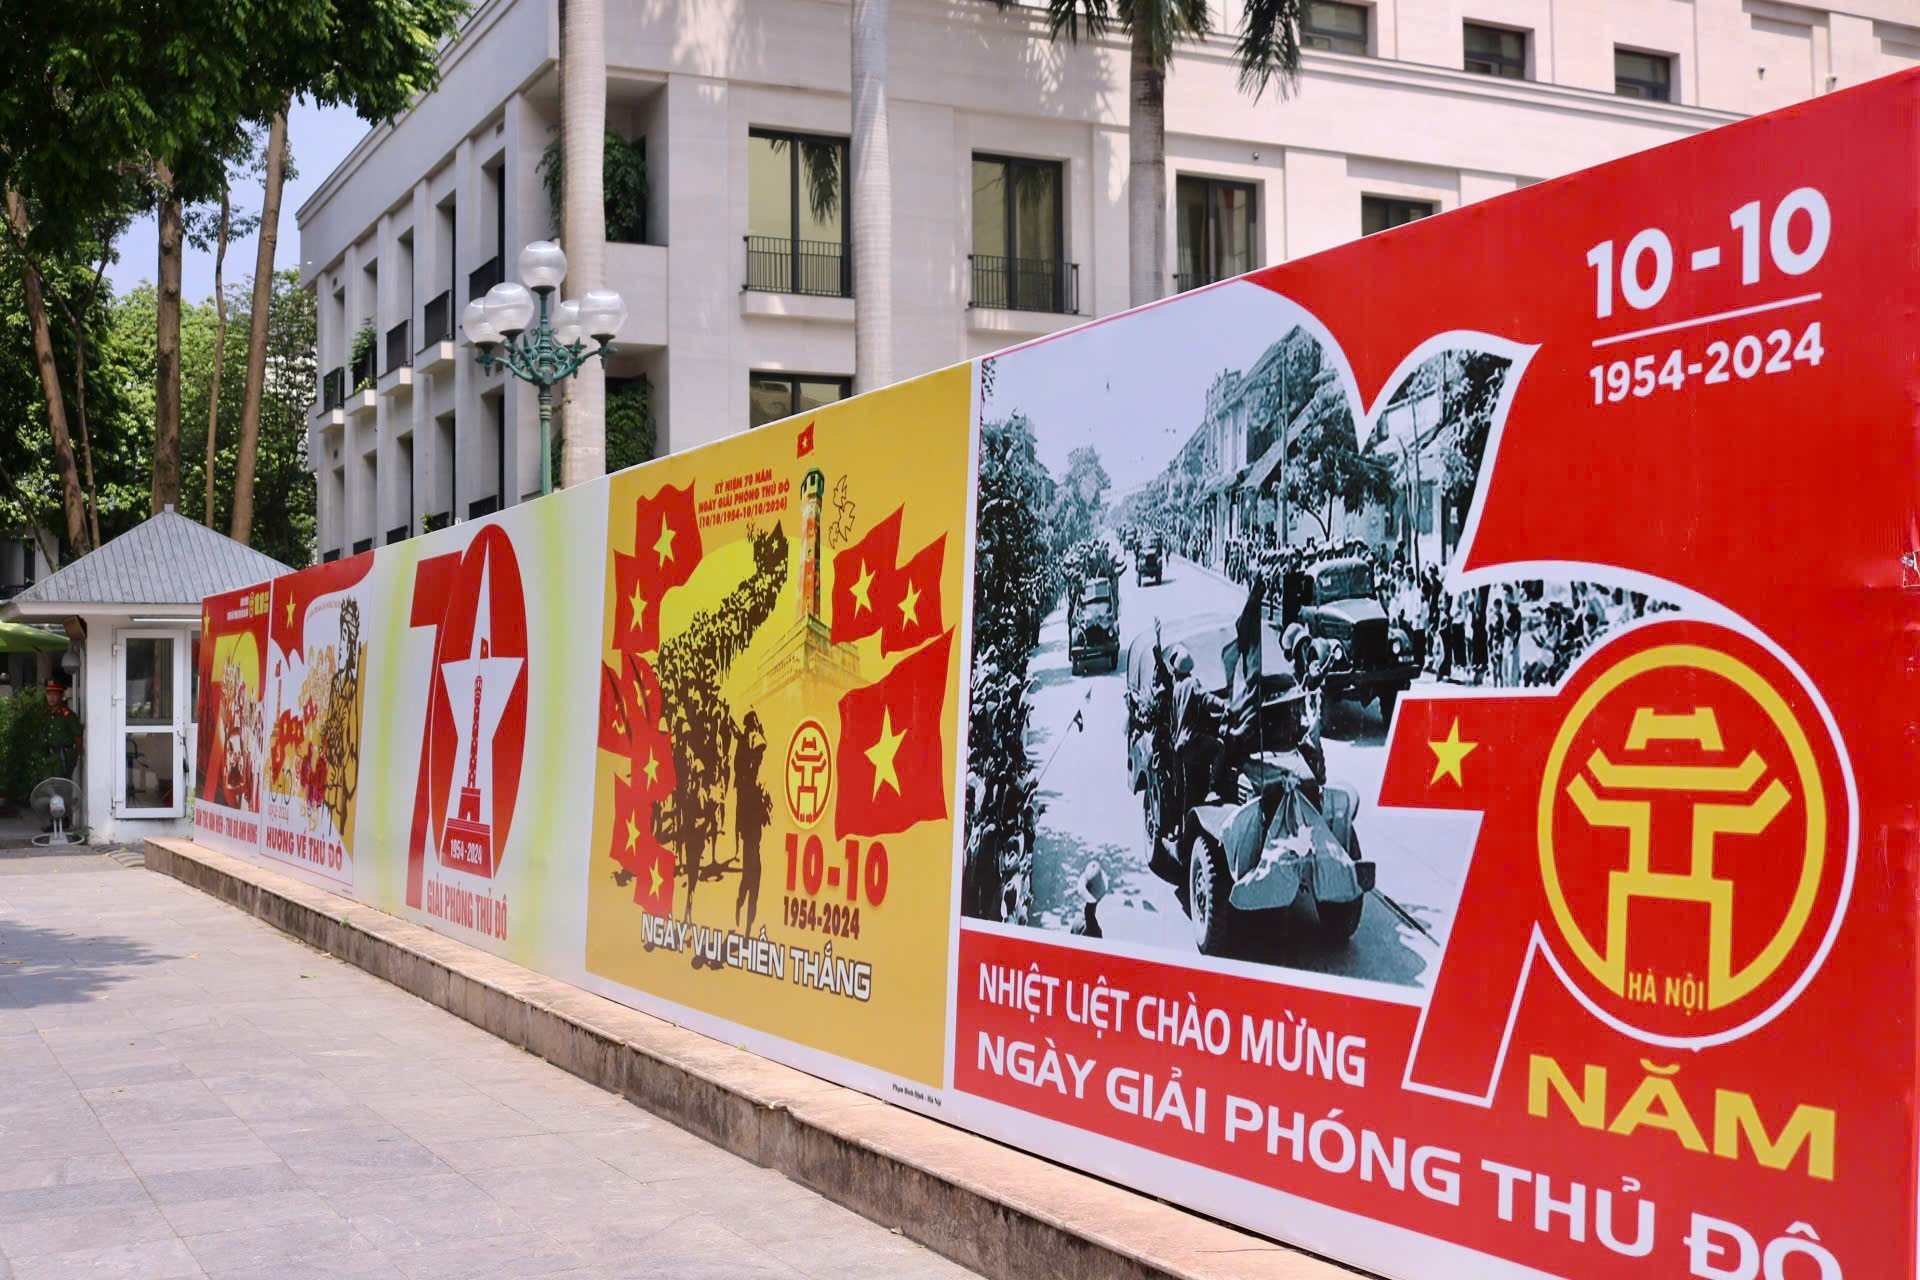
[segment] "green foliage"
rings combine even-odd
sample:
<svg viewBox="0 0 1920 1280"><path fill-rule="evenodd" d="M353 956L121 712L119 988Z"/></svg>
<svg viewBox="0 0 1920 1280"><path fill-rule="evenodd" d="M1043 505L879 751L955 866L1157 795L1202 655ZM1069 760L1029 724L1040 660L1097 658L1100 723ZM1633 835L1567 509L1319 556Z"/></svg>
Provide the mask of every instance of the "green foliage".
<svg viewBox="0 0 1920 1280"><path fill-rule="evenodd" d="M649 191L644 139L627 140L608 130L603 143L603 194L606 240L618 243L645 243L647 230L646 209ZM551 222L557 236L563 227L564 157L558 138L547 145L538 166L549 201Z"/></svg>
<svg viewBox="0 0 1920 1280"><path fill-rule="evenodd" d="M351 350L351 368L356 372L356 381L352 389L355 393L373 386L376 363L372 358L379 338L371 322L365 322L354 334Z"/></svg>
<svg viewBox="0 0 1920 1280"><path fill-rule="evenodd" d="M299 287L297 270L275 272L270 297L265 371L255 475L255 518L251 546L295 568L310 564L315 533L315 484L307 468L307 421L316 375L314 348L317 331L314 294ZM205 437L212 366L214 307L211 302L182 306L182 500L186 513L202 512L205 492ZM244 383L247 329L251 318L251 281L237 283L227 289L229 328L220 383L220 430L215 459L215 529L229 529ZM143 341L151 352L153 315L150 291L143 294L144 311L128 318L132 341ZM151 416L142 426L150 440ZM150 404L151 378L146 384Z"/></svg>
<svg viewBox="0 0 1920 1280"><path fill-rule="evenodd" d="M1207 0L1071 0L1046 0L1050 35L1057 40L1064 31L1070 41L1080 41L1083 27L1087 39L1101 39L1114 25L1143 40L1159 72L1164 72L1180 42L1201 40L1211 32ZM1235 42L1241 88L1258 98L1270 83L1277 83L1283 95L1290 91L1297 77L1300 52L1298 31L1305 0L1249 0L1243 7L1241 28ZM1011 8L1020 0L994 0L1001 9Z"/></svg>
<svg viewBox="0 0 1920 1280"><path fill-rule="evenodd" d="M624 469L652 459L655 455L657 432L651 404L652 383L644 374L620 384L609 384L606 408L606 470L610 472Z"/></svg>
<svg viewBox="0 0 1920 1280"><path fill-rule="evenodd" d="M145 351L130 352L115 341L116 311L104 285L92 306L79 316L87 347L86 413L100 506L101 535L108 539L145 517L148 506L153 413L152 292L145 291L149 320ZM44 550L64 561L73 551L66 543L60 484L44 401L34 360L18 255L0 251L0 420L8 425L0 434L0 528L10 532L45 531ZM49 305L50 334L66 402L76 458L84 482L74 336L63 312ZM93 245L49 253L41 258L42 269L52 286L79 306L92 281L92 268L85 260Z"/></svg>
<svg viewBox="0 0 1920 1280"><path fill-rule="evenodd" d="M24 808L35 785L59 771L47 753L51 720L42 688L33 685L0 700L0 800Z"/></svg>
<svg viewBox="0 0 1920 1280"><path fill-rule="evenodd" d="M608 379L605 416L605 470L609 473L637 465L654 458L657 441L657 429L651 408L651 381L643 374L630 379ZM557 479L561 473L562 438L556 433L551 442L552 473Z"/></svg>
<svg viewBox="0 0 1920 1280"><path fill-rule="evenodd" d="M453 36L467 0L253 0L249 3L148 4L117 0L64 0L56 4L0 4L0 47L8 51L7 74L0 76L0 185L21 191L60 215L35 224L35 245L49 248L94 225L104 211L126 207L160 162L170 167L178 194L190 204L218 194L227 158L245 153L245 123L264 121L297 96L328 105L351 104L368 121L391 118L436 84L440 43Z"/></svg>

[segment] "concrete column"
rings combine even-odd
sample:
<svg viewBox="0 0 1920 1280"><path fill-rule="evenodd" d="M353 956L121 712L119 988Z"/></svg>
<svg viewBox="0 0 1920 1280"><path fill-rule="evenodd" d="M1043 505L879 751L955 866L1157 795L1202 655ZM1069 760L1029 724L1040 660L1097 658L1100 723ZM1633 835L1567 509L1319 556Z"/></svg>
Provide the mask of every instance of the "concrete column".
<svg viewBox="0 0 1920 1280"><path fill-rule="evenodd" d="M1833 77L1832 88L1838 89L1856 85L1892 69L1892 63L1881 56L1880 44L1871 19L1836 12L1828 14L1828 74ZM1824 80L1819 87L1825 92L1826 84Z"/></svg>
<svg viewBox="0 0 1920 1280"><path fill-rule="evenodd" d="M1756 75L1750 37L1751 28L1741 0L1694 0L1695 23L1694 64L1696 68L1698 105L1720 110L1745 112L1751 110L1750 99Z"/></svg>
<svg viewBox="0 0 1920 1280"><path fill-rule="evenodd" d="M1130 244L1128 230L1127 185L1130 148L1126 128L1122 125L1097 124L1092 127L1092 171L1089 182L1091 234L1090 252L1082 259L1081 297L1083 313L1094 316L1106 315L1127 309L1129 301Z"/></svg>
<svg viewBox="0 0 1920 1280"><path fill-rule="evenodd" d="M1360 233L1359 196L1347 179L1345 155L1288 147L1284 156L1285 224L1285 253L1289 260L1306 256L1354 238Z"/></svg>
<svg viewBox="0 0 1920 1280"><path fill-rule="evenodd" d="M964 350L968 277L964 252L955 250L969 239L961 217L966 207L957 184L964 169L953 161L958 149L952 108L895 100L891 105L893 183L896 194L893 211L893 305L897 331L893 351L893 374L898 380L951 363L956 352ZM899 192L916 192L913 201L899 199Z"/></svg>
<svg viewBox="0 0 1920 1280"><path fill-rule="evenodd" d="M502 264L503 279L516 280L519 249L531 241L553 236L551 212L537 167L551 134L532 103L522 94L516 94L505 104L504 127L505 148L501 182L505 183L505 259ZM525 495L538 493L540 472L538 398L531 385L514 379L505 398L506 493L501 494L502 507L520 502Z"/></svg>
<svg viewBox="0 0 1920 1280"><path fill-rule="evenodd" d="M684 449L743 429L748 421L747 365L733 361L732 352L745 346L731 340L741 324L738 299L744 275L746 125L735 130L729 116L727 84L700 76L671 76L666 88L669 181L666 192L668 262L667 327L670 341L665 360L669 393L659 417L662 451Z"/></svg>
<svg viewBox="0 0 1920 1280"><path fill-rule="evenodd" d="M350 414L342 431L342 451L346 479L340 507L337 545L349 552L366 520L366 502L357 483L357 462L362 428ZM352 395L352 345L364 304L363 249L358 242L347 247L340 270L343 285L340 364L347 367L348 392Z"/></svg>
<svg viewBox="0 0 1920 1280"><path fill-rule="evenodd" d="M455 255L453 310L457 321L467 302L467 275L492 251L484 246L483 188L478 149L473 138L465 138L457 145L454 164L456 200ZM455 519L464 519L472 494L473 457L477 451L481 421L480 389L484 378L469 351L463 348L463 358L456 360L453 374L456 445L451 490L451 509Z"/></svg>

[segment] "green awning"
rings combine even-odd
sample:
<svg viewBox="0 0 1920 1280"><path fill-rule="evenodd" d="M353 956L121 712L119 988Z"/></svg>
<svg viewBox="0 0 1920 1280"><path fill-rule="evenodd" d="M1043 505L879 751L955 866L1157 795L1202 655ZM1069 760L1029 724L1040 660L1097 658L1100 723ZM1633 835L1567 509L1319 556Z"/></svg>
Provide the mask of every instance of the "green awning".
<svg viewBox="0 0 1920 1280"><path fill-rule="evenodd" d="M66 634L53 632L17 622L0 621L0 653L50 653L63 652L70 646Z"/></svg>

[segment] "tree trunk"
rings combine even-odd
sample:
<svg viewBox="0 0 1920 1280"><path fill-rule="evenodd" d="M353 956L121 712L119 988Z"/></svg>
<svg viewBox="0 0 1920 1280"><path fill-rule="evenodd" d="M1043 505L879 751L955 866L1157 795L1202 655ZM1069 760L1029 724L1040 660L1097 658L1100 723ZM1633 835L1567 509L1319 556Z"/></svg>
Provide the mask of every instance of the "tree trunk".
<svg viewBox="0 0 1920 1280"><path fill-rule="evenodd" d="M274 260L287 149L287 125L284 110L274 115L268 132L264 189L253 285L239 443L233 479L230 536L243 543L250 543L253 509L253 494L271 303Z"/></svg>
<svg viewBox="0 0 1920 1280"><path fill-rule="evenodd" d="M604 148L606 124L605 0L565 0L562 18L562 150L563 156L562 239L569 263L565 295L576 298L605 284ZM569 384L561 405L560 424L562 444L559 486L572 486L605 474L605 383L603 366L597 359L583 366Z"/></svg>
<svg viewBox="0 0 1920 1280"><path fill-rule="evenodd" d="M89 314L112 256L110 240L103 256L96 264L93 278L77 312L55 293L54 298L67 321L74 346L75 372L75 421L78 425L84 498L91 544L96 547L101 543L98 509L98 497L90 441L90 430L87 400L87 341L82 317Z"/></svg>
<svg viewBox="0 0 1920 1280"><path fill-rule="evenodd" d="M181 278L183 258L183 231L182 208L172 185L172 173L164 163L155 164L160 189L157 208L158 250L156 305L156 337L155 414L152 466L151 511L154 515L178 503L180 483L180 416L181 382L180 364Z"/></svg>
<svg viewBox="0 0 1920 1280"><path fill-rule="evenodd" d="M224 261L231 224L230 190L223 179L221 191L221 209L216 241L214 276L216 312L216 327L213 360L209 386L209 403L204 466L204 525L214 529L215 486L219 395L227 322L226 300L224 294Z"/></svg>
<svg viewBox="0 0 1920 1280"><path fill-rule="evenodd" d="M1130 70L1129 179L1130 306L1140 306L1162 297L1166 283L1166 200L1164 95L1166 70L1155 57L1141 24L1136 23L1132 39Z"/></svg>
<svg viewBox="0 0 1920 1280"><path fill-rule="evenodd" d="M77 557L93 549L86 520L85 505L76 469L65 411L65 403L53 351L45 301L38 273L26 252L24 243L29 226L24 199L10 189L6 194L7 212L20 240L23 283L36 364L45 401L57 468L60 474L67 540Z"/></svg>
<svg viewBox="0 0 1920 1280"><path fill-rule="evenodd" d="M855 302L855 353L854 392L861 393L886 385L892 380L891 233L890 137L887 99L889 0L851 0L851 67L852 123L849 184Z"/></svg>

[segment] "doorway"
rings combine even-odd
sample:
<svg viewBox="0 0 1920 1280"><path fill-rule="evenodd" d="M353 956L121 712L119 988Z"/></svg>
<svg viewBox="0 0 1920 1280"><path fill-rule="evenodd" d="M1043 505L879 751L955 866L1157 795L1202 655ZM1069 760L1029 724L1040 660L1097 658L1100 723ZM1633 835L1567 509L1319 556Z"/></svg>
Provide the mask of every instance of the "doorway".
<svg viewBox="0 0 1920 1280"><path fill-rule="evenodd" d="M184 815L189 705L188 634L182 630L123 631L115 648L114 693L120 712L117 724L115 797L121 817L168 818Z"/></svg>

